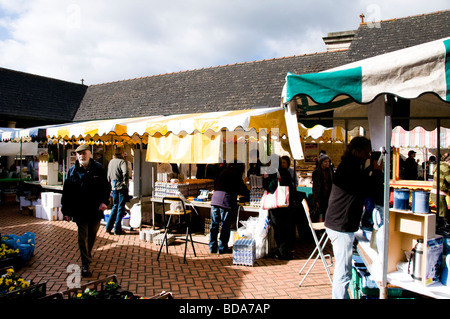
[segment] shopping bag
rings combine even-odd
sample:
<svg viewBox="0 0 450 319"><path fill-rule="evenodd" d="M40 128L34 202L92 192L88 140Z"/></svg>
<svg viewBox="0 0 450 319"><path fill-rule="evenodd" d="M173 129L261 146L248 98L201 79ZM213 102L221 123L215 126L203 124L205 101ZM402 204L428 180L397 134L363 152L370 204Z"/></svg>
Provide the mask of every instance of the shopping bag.
<svg viewBox="0 0 450 319"><path fill-rule="evenodd" d="M281 186L279 182L278 181L278 185L274 193L271 193L267 191L265 191L261 199L261 208L265 210L273 209L277 208L288 207L289 205L289 186Z"/></svg>

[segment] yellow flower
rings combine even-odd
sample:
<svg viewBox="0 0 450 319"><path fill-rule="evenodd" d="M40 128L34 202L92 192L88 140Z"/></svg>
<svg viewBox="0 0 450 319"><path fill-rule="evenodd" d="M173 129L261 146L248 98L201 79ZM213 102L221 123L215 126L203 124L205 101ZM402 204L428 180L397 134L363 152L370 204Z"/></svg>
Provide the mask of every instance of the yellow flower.
<svg viewBox="0 0 450 319"><path fill-rule="evenodd" d="M82 296L82 293L78 293L76 297L79 298L83 297Z"/></svg>
<svg viewBox="0 0 450 319"><path fill-rule="evenodd" d="M12 277L14 274L15 273L13 268L10 268L6 270L6 274L10 277Z"/></svg>

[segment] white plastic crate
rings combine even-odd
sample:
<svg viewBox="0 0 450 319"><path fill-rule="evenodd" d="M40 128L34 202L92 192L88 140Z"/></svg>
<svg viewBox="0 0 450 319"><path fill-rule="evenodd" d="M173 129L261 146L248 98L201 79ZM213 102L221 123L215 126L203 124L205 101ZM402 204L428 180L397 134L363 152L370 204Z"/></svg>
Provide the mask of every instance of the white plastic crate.
<svg viewBox="0 0 450 319"><path fill-rule="evenodd" d="M155 237L161 233L162 232L160 230L148 229L145 230L141 230L140 233L140 240L141 240L152 243Z"/></svg>
<svg viewBox="0 0 450 319"><path fill-rule="evenodd" d="M164 233L161 233L153 237L153 242L157 245L162 245L164 240ZM167 245L169 245L174 242L175 238L173 234L169 234L168 232L167 237Z"/></svg>

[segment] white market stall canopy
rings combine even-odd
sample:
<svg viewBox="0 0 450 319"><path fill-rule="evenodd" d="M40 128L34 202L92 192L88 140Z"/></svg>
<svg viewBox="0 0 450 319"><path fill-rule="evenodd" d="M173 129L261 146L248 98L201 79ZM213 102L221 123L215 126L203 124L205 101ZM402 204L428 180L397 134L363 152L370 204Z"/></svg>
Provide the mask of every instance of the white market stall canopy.
<svg viewBox="0 0 450 319"><path fill-rule="evenodd" d="M135 129L134 133L130 130L128 134L148 135L148 148L146 160L150 162L193 163L216 163L220 161L222 143L230 140L235 141L241 138L249 138L253 137L257 140L262 135L266 136L269 132L278 136L288 135L284 108L267 108L191 114L173 115L162 118L154 119L141 123Z"/></svg>
<svg viewBox="0 0 450 319"><path fill-rule="evenodd" d="M7 142L11 141L12 142L27 142L35 140L45 139L46 128L52 126L37 126L39 127L23 128L0 128L0 141Z"/></svg>
<svg viewBox="0 0 450 319"><path fill-rule="evenodd" d="M64 124L47 128L46 134L49 139L63 139L67 141L73 140L77 141L81 139L88 141L88 140L97 141L102 141L108 143L116 141L125 141L131 143L135 143L139 141L139 136L128 135L128 131L135 127L140 122L160 117L156 116L157 117L147 117L129 118L115 119L99 120L71 123Z"/></svg>
<svg viewBox="0 0 450 319"><path fill-rule="evenodd" d="M289 73L286 77L286 81L282 94L282 101L291 111L298 108L301 114L308 115L333 110L333 117L351 118L365 113L371 124L371 140L373 132L381 131L383 146L382 151L386 154L386 158L390 159L392 124L392 116L395 106L395 99L404 99L411 101L410 113L405 117L409 120L416 112L422 112L423 117L431 119L426 124L434 124L433 127L426 127L424 121L418 118L418 124L413 124L410 120L408 129L412 129L411 125L420 125L427 130L443 127L450 128L450 37L426 43L359 61L319 73L296 75ZM384 247L379 247L380 270L377 262L372 265L373 270L380 275L380 297L387 298L387 284L389 231L384 231ZM390 161L386 160L384 164L384 221L385 229L389 229ZM357 119L354 125L361 125L361 119ZM340 114L336 111L347 111Z"/></svg>
<svg viewBox="0 0 450 319"><path fill-rule="evenodd" d="M409 119L409 130L419 125L428 130L432 130L437 126L433 118L442 117L440 125L450 129L450 111L449 107L450 95L448 87L450 82L450 64L448 60L448 53L450 49L450 38L446 38L370 58L318 73L296 75L288 72L282 96L284 102L295 101L301 113L309 116L332 110L335 121L333 126L343 126L342 119L346 119L349 129L359 125L368 128L367 120L370 106L378 97L388 93L402 99L408 100L409 113L405 117Z"/></svg>
<svg viewBox="0 0 450 319"><path fill-rule="evenodd" d="M38 155L38 142L21 143L1 142L0 143L0 156L34 156Z"/></svg>
<svg viewBox="0 0 450 319"><path fill-rule="evenodd" d="M141 142L148 144L147 161L156 162L187 163L216 163L219 158L221 143L228 138L235 138L232 132L239 134L246 132L251 135L256 135L272 133L281 136L288 134L284 109L280 107L274 108L262 108L246 110L185 114L164 116L155 116L135 118L100 120L58 125L47 128L46 136L51 139L77 140L113 142L118 141L130 143ZM223 136L224 132L231 132L227 135Z"/></svg>
<svg viewBox="0 0 450 319"><path fill-rule="evenodd" d="M417 127L410 131L405 131L402 127L398 126L393 129L392 136L392 140L391 145L397 148L404 147L413 148L417 147L421 148L425 147L430 149L439 147L438 146L437 128L432 131L428 131L421 127ZM445 128L441 126L440 141L440 148L450 148L450 129Z"/></svg>

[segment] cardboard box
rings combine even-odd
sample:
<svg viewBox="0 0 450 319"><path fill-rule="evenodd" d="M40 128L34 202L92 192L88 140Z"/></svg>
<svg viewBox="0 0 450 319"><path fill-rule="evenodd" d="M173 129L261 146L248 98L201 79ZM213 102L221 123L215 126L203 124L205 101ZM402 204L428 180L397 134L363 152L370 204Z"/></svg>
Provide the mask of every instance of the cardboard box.
<svg viewBox="0 0 450 319"><path fill-rule="evenodd" d="M22 209L22 213L23 215L32 216L36 216L36 207L34 206L28 205L30 206L23 206Z"/></svg>

